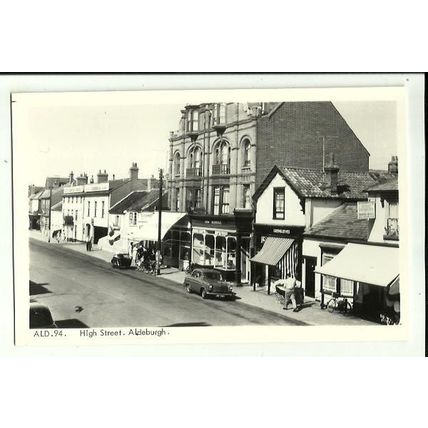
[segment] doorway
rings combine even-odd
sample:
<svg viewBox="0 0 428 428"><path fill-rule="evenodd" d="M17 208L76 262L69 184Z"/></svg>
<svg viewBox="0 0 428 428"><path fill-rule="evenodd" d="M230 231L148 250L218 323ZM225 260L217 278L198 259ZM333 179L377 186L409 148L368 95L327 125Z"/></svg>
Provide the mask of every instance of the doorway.
<svg viewBox="0 0 428 428"><path fill-rule="evenodd" d="M315 257L304 257L305 259L305 295L309 297L315 298L315 271L314 271L317 264L317 258Z"/></svg>

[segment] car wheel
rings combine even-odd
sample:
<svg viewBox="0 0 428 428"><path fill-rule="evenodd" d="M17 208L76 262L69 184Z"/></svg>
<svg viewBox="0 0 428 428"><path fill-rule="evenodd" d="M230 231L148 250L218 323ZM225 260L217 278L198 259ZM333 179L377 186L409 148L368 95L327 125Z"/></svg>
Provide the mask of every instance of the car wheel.
<svg viewBox="0 0 428 428"><path fill-rule="evenodd" d="M207 298L207 293L205 289L203 287L201 290L201 294L200 292L202 298L205 299Z"/></svg>
<svg viewBox="0 0 428 428"><path fill-rule="evenodd" d="M187 292L190 293L191 293L192 290L191 289L190 284L187 284L186 287Z"/></svg>

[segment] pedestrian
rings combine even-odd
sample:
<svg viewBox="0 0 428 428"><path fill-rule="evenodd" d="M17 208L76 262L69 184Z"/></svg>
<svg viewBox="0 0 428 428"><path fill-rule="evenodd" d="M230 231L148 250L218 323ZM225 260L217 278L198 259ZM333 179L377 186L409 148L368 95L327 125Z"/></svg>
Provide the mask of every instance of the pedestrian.
<svg viewBox="0 0 428 428"><path fill-rule="evenodd" d="M291 274L292 275L287 275L287 279L281 279L275 282L275 285L279 285L283 286L285 291L284 298L284 305L283 309L288 311L288 306L291 301L293 308L293 312L297 312L298 311L295 294L296 282L296 278Z"/></svg>
<svg viewBox="0 0 428 428"><path fill-rule="evenodd" d="M89 251L89 239L87 239L86 242L86 251Z"/></svg>

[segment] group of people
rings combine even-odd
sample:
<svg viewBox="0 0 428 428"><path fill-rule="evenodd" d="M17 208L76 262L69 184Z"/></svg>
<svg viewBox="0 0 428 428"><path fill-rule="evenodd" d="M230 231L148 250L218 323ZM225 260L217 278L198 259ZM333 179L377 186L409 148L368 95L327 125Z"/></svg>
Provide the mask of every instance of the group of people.
<svg viewBox="0 0 428 428"><path fill-rule="evenodd" d="M133 262L137 268L137 270L145 271L145 272L154 274L156 270L156 253L153 248L146 248L142 245L135 245L131 243L129 252Z"/></svg>

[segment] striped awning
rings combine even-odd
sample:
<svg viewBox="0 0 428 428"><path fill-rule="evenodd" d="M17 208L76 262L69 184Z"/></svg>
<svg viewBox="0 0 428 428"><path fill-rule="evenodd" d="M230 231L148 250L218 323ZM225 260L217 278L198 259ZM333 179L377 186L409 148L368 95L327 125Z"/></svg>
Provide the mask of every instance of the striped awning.
<svg viewBox="0 0 428 428"><path fill-rule="evenodd" d="M262 248L251 260L252 262L264 264L272 266L276 266L280 260L290 248L294 242L294 239L288 238L272 237L268 237L264 243Z"/></svg>

